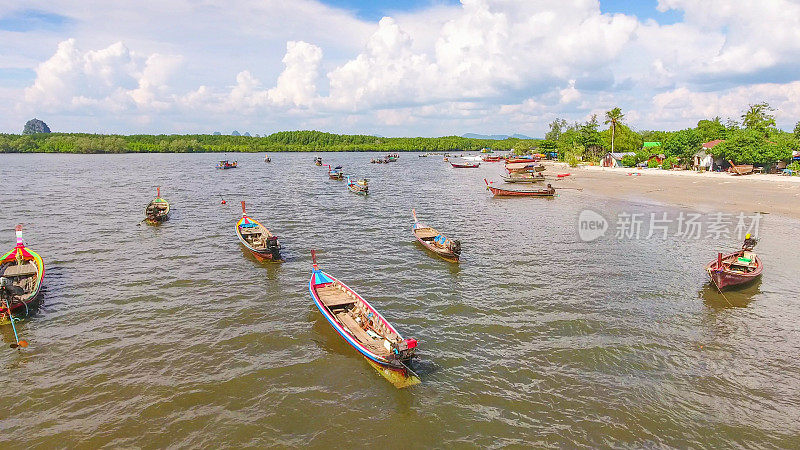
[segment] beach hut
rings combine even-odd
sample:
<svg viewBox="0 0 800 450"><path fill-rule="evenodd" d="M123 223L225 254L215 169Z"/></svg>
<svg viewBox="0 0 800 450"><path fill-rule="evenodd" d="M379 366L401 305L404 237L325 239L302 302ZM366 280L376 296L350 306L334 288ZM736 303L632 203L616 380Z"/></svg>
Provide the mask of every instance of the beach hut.
<svg viewBox="0 0 800 450"><path fill-rule="evenodd" d="M626 156L634 156L637 154L634 152L613 152L615 153L608 152L601 160L601 165L604 167L623 167L622 163L622 159Z"/></svg>
<svg viewBox="0 0 800 450"><path fill-rule="evenodd" d="M704 150L700 150L694 154L692 164L693 170L700 171L711 171L714 163L714 159L712 155L708 153Z"/></svg>

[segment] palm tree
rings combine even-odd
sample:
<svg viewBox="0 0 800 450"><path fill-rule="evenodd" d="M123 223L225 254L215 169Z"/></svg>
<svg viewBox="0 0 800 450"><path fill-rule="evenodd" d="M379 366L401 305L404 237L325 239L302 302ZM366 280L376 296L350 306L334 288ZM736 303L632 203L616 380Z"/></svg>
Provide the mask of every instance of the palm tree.
<svg viewBox="0 0 800 450"><path fill-rule="evenodd" d="M611 110L606 112L605 118L606 116L605 124L611 124L612 132L612 142L611 151L613 154L614 150L615 132L617 124L621 122L624 117L619 107L616 107Z"/></svg>
<svg viewBox="0 0 800 450"><path fill-rule="evenodd" d="M763 132L770 126L775 126L774 116L770 112L775 110L766 102L764 102L757 104L750 104L749 107L741 117L743 126L748 129L754 129Z"/></svg>

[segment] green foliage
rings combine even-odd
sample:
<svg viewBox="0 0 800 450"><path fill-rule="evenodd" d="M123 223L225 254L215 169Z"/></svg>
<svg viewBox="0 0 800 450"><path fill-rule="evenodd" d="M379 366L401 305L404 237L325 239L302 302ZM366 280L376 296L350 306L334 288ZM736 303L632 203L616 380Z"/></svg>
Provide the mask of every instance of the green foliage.
<svg viewBox="0 0 800 450"><path fill-rule="evenodd" d="M556 150L558 146L557 142L550 140L544 140L540 141L538 146L540 150L545 151L551 151Z"/></svg>
<svg viewBox="0 0 800 450"><path fill-rule="evenodd" d="M800 161L795 161L790 164L787 165L787 168L793 171L795 176L800 176Z"/></svg>
<svg viewBox="0 0 800 450"><path fill-rule="evenodd" d="M412 151L472 151L487 147L497 150L509 150L513 148L533 149L537 142L533 140L508 139L502 140L472 139L455 136L432 138L383 138L366 135L342 135L312 131L289 131L276 133L263 137L212 135L101 135L78 133L59 133L24 135L0 134L0 153L21 152L104 153L123 153L132 152L155 153L180 152L268 152L291 151L384 151L389 152Z"/></svg>
<svg viewBox="0 0 800 450"><path fill-rule="evenodd" d="M579 134L578 141L584 149L584 156L587 156L591 160L598 160L604 149L602 136L597 129L599 125L597 121L597 116L593 115L591 119L580 127L578 131Z"/></svg>
<svg viewBox="0 0 800 450"><path fill-rule="evenodd" d="M800 120L796 125L793 131L793 133L796 139L800 141Z"/></svg>
<svg viewBox="0 0 800 450"><path fill-rule="evenodd" d="M644 141L640 135L623 124L617 124L614 149L615 152L638 152L642 150L643 143ZM610 129L600 133L605 148L611 148L612 130Z"/></svg>
<svg viewBox="0 0 800 450"><path fill-rule="evenodd" d="M655 158L651 159L647 162L648 168L655 168L659 167L659 163L657 159Z"/></svg>
<svg viewBox="0 0 800 450"><path fill-rule="evenodd" d="M636 156L632 155L627 155L622 158L621 163L624 167L633 167L640 161L638 161Z"/></svg>
<svg viewBox="0 0 800 450"><path fill-rule="evenodd" d="M549 125L550 130L545 134L545 140L558 141L561 136L562 132L567 128L567 121L561 118L557 118L553 121Z"/></svg>
<svg viewBox="0 0 800 450"><path fill-rule="evenodd" d="M766 135L767 131L769 127L774 127L776 123L774 117L775 116L770 113L775 110L766 102L755 104L751 104L742 116L742 124L745 129L754 130Z"/></svg>
<svg viewBox="0 0 800 450"><path fill-rule="evenodd" d="M611 136L611 143L610 147L612 152L619 152L615 149L616 133L617 127L621 125L621 122L624 117L619 107L616 107L611 110L606 112L604 124L610 124Z"/></svg>
<svg viewBox="0 0 800 450"><path fill-rule="evenodd" d="M663 170L670 170L674 167L678 165L679 162L678 157L674 156L670 156L664 160L661 166Z"/></svg>
<svg viewBox="0 0 800 450"><path fill-rule="evenodd" d="M568 152L564 153L564 161L571 167L577 167L580 161L575 153L571 152Z"/></svg>
<svg viewBox="0 0 800 450"><path fill-rule="evenodd" d="M725 126L721 123L721 118L718 116L710 120L700 120L697 124L696 130L699 135L703 143L719 139L725 139L727 130Z"/></svg>
<svg viewBox="0 0 800 450"><path fill-rule="evenodd" d="M684 161L690 160L696 152L700 150L704 141L699 132L694 129L686 129L672 133L664 143L662 147L664 154L668 157L674 156L679 158Z"/></svg>
<svg viewBox="0 0 800 450"><path fill-rule="evenodd" d="M721 157L726 160L730 160L737 164L770 164L782 160L787 160L791 158L792 152L789 141L779 142L769 142L760 130L752 129L742 129L732 133L725 142L719 144L710 151L716 157Z"/></svg>
<svg viewBox="0 0 800 450"><path fill-rule="evenodd" d="M662 131L650 130L646 130L639 133L645 142L660 142L662 143L666 141L671 133L670 132Z"/></svg>

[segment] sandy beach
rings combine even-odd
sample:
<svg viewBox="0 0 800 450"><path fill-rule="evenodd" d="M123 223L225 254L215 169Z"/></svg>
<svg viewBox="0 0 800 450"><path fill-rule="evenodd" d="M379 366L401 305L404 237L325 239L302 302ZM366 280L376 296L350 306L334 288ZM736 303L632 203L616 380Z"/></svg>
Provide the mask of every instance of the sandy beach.
<svg viewBox="0 0 800 450"><path fill-rule="evenodd" d="M800 177L789 177L777 175L761 175L733 176L726 173L700 173L692 171L669 171L654 169L608 168L596 166L580 166L573 168L564 163L545 162L549 174L568 173L572 175L554 183L554 187L582 187L588 192L607 197L633 201L651 201L655 203L664 203L692 209L702 212L718 211L735 212L759 212L782 215L800 220Z"/></svg>

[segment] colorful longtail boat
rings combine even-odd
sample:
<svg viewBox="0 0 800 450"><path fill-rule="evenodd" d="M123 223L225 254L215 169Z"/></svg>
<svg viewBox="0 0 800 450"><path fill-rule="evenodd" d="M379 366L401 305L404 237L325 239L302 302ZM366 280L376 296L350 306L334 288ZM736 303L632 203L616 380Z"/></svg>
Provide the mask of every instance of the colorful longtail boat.
<svg viewBox="0 0 800 450"><path fill-rule="evenodd" d="M259 261L267 261L280 262L282 261L280 253L281 247L276 236L273 235L267 228L257 221L249 217L246 212L244 200L242 203L242 218L236 223L236 233L242 245L248 249Z"/></svg>
<svg viewBox="0 0 800 450"><path fill-rule="evenodd" d="M350 287L318 268L315 251L312 250L313 268L309 283L309 291L315 304L326 320L345 341L377 367L401 373L406 379L415 379L419 382L418 378L408 366L415 353L417 341L413 339L406 339L371 305ZM412 382L403 384L406 386L417 383Z"/></svg>
<svg viewBox="0 0 800 450"><path fill-rule="evenodd" d="M346 178L347 182L347 186L350 191L360 195L368 195L369 189L368 183L368 179L363 179L356 181L352 180L348 175Z"/></svg>
<svg viewBox="0 0 800 450"><path fill-rule="evenodd" d="M17 242L15 248L0 257L0 300L0 323L8 323L11 314L27 316L37 300L40 292L45 271L45 267L40 255L28 248L23 239L22 226L18 224L15 229Z"/></svg>
<svg viewBox="0 0 800 450"><path fill-rule="evenodd" d="M168 201L160 197L160 186L157 189L157 197L148 204L145 210L145 221L151 225L157 225L167 220L170 213L170 205Z"/></svg>

